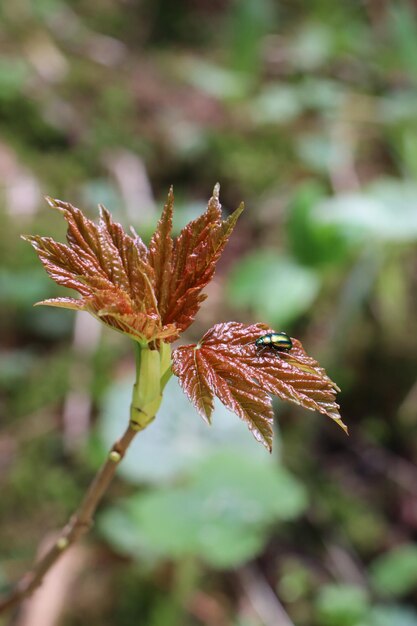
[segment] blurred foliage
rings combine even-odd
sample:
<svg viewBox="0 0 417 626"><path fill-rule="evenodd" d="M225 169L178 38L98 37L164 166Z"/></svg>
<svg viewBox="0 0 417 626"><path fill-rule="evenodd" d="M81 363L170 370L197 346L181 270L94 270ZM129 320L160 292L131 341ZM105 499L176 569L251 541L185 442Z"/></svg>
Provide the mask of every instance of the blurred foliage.
<svg viewBox="0 0 417 626"><path fill-rule="evenodd" d="M317 610L319 623L325 626L355 626L363 622L367 614L368 606L366 592L362 589L357 587L346 585L329 585L322 588L317 600Z"/></svg>
<svg viewBox="0 0 417 626"><path fill-rule="evenodd" d="M301 486L288 473L269 464L259 463L246 457L240 452L214 454L196 468L185 483L178 487L170 487L132 496L115 508L108 510L101 519L100 527L111 543L128 555L135 555L140 559L199 557L212 566L222 568L234 567L256 556L263 547L272 524L279 520L291 520L299 516L306 504L305 494Z"/></svg>
<svg viewBox="0 0 417 626"><path fill-rule="evenodd" d="M365 624L372 626L384 626L389 624L397 626L413 626L417 624L417 613L412 610L388 605L378 605L371 608L366 591L361 588L346 584L344 585L329 585L322 588L318 596L316 609L320 625L325 626L361 626Z"/></svg>
<svg viewBox="0 0 417 626"><path fill-rule="evenodd" d="M171 183L176 189L178 228L199 211L201 203L219 179L226 213L244 199L247 208L189 339L196 340L211 324L228 319L266 322L299 338L343 389L340 401L352 436L346 441L330 425L306 413L277 404L279 423L273 458L258 448L243 425L218 406L212 428L202 425L172 380L160 416L132 449L103 509L98 535L107 540L94 553L96 568L78 583L62 623L68 626L145 623L154 626L261 626L262 621L239 582L240 562L254 557L269 586L275 589L296 626L416 626L416 436L417 198L417 25L414 1L390 2L227 0L170 3L166 0L114 3L21 0L0 5L0 174L0 548L3 554L0 586L23 572L44 529L61 525L80 497L109 442L121 432L130 393L126 364L131 347L106 333L94 342L82 319L63 312L31 307L34 301L61 293L40 269L30 248L18 239L21 232L63 237L62 225L44 205L42 194L60 197L88 208L102 201L124 225L132 223L147 239ZM98 420L94 435L85 445L69 438L68 406L84 407L91 400L88 416ZM281 523L286 498L300 493L291 523ZM197 525L216 537L210 550L196 531ZM213 571L206 563L226 564L237 571ZM213 509L201 519L203 508L212 493ZM160 552L149 549L151 539L165 546ZM257 481L266 481L271 490L254 489ZM226 487L235 499L220 500ZM257 509L257 523L247 513Z"/></svg>
<svg viewBox="0 0 417 626"><path fill-rule="evenodd" d="M120 473L125 479L134 484L150 484L160 485L176 479L189 472L204 459L210 456L216 451L240 451L258 463L267 463L270 459L264 453L245 426L217 400L213 421L215 428L210 428L204 423L179 386L177 379L171 378L165 389L162 405L158 413L158 419L133 442L120 469ZM114 382L109 386L102 400L102 409L98 425L98 438L101 444L98 456L99 464L105 451L118 436L124 419L114 420L115 415L125 416L129 409L131 401L131 392L135 377L133 375Z"/></svg>
<svg viewBox="0 0 417 626"><path fill-rule="evenodd" d="M238 307L251 309L256 318L268 320L272 326L279 328L288 325L311 307L318 292L319 286L319 278L314 271L304 268L291 260L271 251L263 250L242 258L232 273L230 279L229 297L231 303Z"/></svg>
<svg viewBox="0 0 417 626"><path fill-rule="evenodd" d="M394 596L402 596L414 591L417 585L417 546L413 544L406 544L384 554L374 561L371 566L371 573L373 585L381 595Z"/></svg>

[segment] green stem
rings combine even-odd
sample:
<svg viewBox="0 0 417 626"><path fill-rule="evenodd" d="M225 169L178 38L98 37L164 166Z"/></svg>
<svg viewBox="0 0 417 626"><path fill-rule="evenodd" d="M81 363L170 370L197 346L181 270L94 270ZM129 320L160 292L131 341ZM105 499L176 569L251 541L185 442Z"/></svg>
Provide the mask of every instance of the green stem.
<svg viewBox="0 0 417 626"><path fill-rule="evenodd" d="M132 428L136 430L141 430L147 426L153 419L159 408L162 400L162 391L171 374L170 366L171 360L170 346L166 343L161 343L159 349L150 349L148 345L144 346L136 342L136 380L134 385L130 415L130 423Z"/></svg>

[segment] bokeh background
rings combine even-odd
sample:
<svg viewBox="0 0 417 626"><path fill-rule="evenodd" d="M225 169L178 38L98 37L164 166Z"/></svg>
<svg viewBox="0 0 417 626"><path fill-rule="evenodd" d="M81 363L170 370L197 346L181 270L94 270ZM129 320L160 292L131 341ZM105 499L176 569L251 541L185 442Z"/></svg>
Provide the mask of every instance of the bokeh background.
<svg viewBox="0 0 417 626"><path fill-rule="evenodd" d="M171 183L176 191L176 229L201 212L217 180L226 214L244 200L246 207L196 321L184 339L192 342L218 321L264 322L299 338L343 389L340 400L350 438L324 417L278 402L274 453L269 457L238 419L219 406L211 429L202 423L172 379L158 420L139 438L104 501L91 535L65 558L32 602L12 617L0 617L0 625L37 626L132 626L417 626L417 466L417 246L417 16L415 2L299 0L101 0L13 0L0 6L0 543L0 588L4 590L26 570L46 531L61 527L77 504L111 441L124 429L133 378L131 343L83 314L31 306L36 301L63 293L45 274L31 248L18 238L21 232L65 237L64 223L45 205L44 194L70 201L95 217L97 203L105 203L117 220L149 239Z"/></svg>

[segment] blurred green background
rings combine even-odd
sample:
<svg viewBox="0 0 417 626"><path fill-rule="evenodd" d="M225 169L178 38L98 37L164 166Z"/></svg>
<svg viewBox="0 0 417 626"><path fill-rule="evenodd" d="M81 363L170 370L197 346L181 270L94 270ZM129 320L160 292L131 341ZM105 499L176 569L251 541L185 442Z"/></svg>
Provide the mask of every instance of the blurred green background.
<svg viewBox="0 0 417 626"><path fill-rule="evenodd" d="M245 425L219 406L211 429L202 423L172 379L158 420L137 440L104 502L91 535L62 564L32 603L12 621L19 626L131 626L417 626L417 355L417 15L415 2L299 0L118 0L15 0L0 5L0 503L0 589L4 590L26 570L45 531L61 527L77 504L111 441L124 430L133 379L131 342L101 327L86 315L32 306L33 302L62 293L45 274L31 248L19 239L20 232L64 237L64 223L46 207L43 195L55 196L84 208L93 218L99 201L109 208L117 220L149 239L171 183L176 191L176 229L201 212L217 180L226 214L244 200L247 207L224 255L201 312L184 339L192 342L219 321L265 322L300 339L342 388L342 415L352 432L349 438L322 416L276 402L277 423L274 454L270 456L252 439Z"/></svg>

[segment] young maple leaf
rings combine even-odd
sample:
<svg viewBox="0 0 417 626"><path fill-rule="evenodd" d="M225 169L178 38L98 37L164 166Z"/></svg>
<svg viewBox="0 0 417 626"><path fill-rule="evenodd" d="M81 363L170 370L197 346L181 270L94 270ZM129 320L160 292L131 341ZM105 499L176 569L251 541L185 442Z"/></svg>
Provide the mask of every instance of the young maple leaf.
<svg viewBox="0 0 417 626"><path fill-rule="evenodd" d="M67 244L59 243L50 238L35 236L25 238L33 245L48 273L59 284L79 291L80 298L56 298L38 303L88 311L109 326L129 335L147 349L142 355L132 412L131 422L142 428L154 418L170 369L166 362L169 346L192 322L205 296L202 291L214 275L215 267L242 210L242 205L226 220L222 219L218 184L205 213L187 225L175 240L172 236L173 194L171 189L160 220L148 248L136 233L129 235L113 220L105 207L100 207L100 220L98 225L86 218L80 210L65 202L48 199L51 206L61 212L68 223ZM207 333L199 344L177 348L174 352L172 370L178 377L183 389L205 419L210 420L215 395L231 410L247 422L255 437L270 449L272 441L272 414L271 394L328 415L346 430L340 417L335 399L337 388L316 361L307 355L298 341L294 339L290 351L259 350L254 342L268 330L263 324L249 326L231 322L217 325ZM161 358L154 358L157 349Z"/></svg>
<svg viewBox="0 0 417 626"><path fill-rule="evenodd" d="M339 413L339 407L335 400L337 387L313 358L309 357L298 340L292 339L293 346L289 352L277 351L272 349L260 350L255 344L256 339L270 331L264 324L245 325L234 321L216 325L206 333L199 343L177 348L173 353L173 370L186 394L203 418L210 421L216 395L223 404L247 423L254 436L270 450L272 446L272 434L273 416L271 395L275 395L284 400L294 402L304 407L328 415L347 432Z"/></svg>
<svg viewBox="0 0 417 626"><path fill-rule="evenodd" d="M61 212L68 224L67 245L47 237L29 236L23 238L32 244L50 277L59 284L79 292L80 298L65 297L45 300L41 304L88 311L106 324L131 336L139 342L146 343L156 340L173 341L193 320L205 296L200 293L214 275L216 263L244 206L239 207L226 221L222 220L218 184L205 213L185 227L175 241L171 235L174 196L171 190L163 213L148 249L137 234L130 235L124 232L121 226L113 221L108 211L100 205L100 219L98 225L86 218L80 210L68 203L48 198L49 205Z"/></svg>
<svg viewBox="0 0 417 626"><path fill-rule="evenodd" d="M174 323L181 333L192 323L201 304L207 296L201 293L203 289L213 277L216 264L233 230L237 220L243 209L243 203L226 221L222 220L221 207L219 200L219 185L217 184L204 214L189 223L181 232L178 238L174 241L171 235L172 229L173 195L171 190L161 218L149 246L149 261L155 273L155 290L162 322L167 325Z"/></svg>

